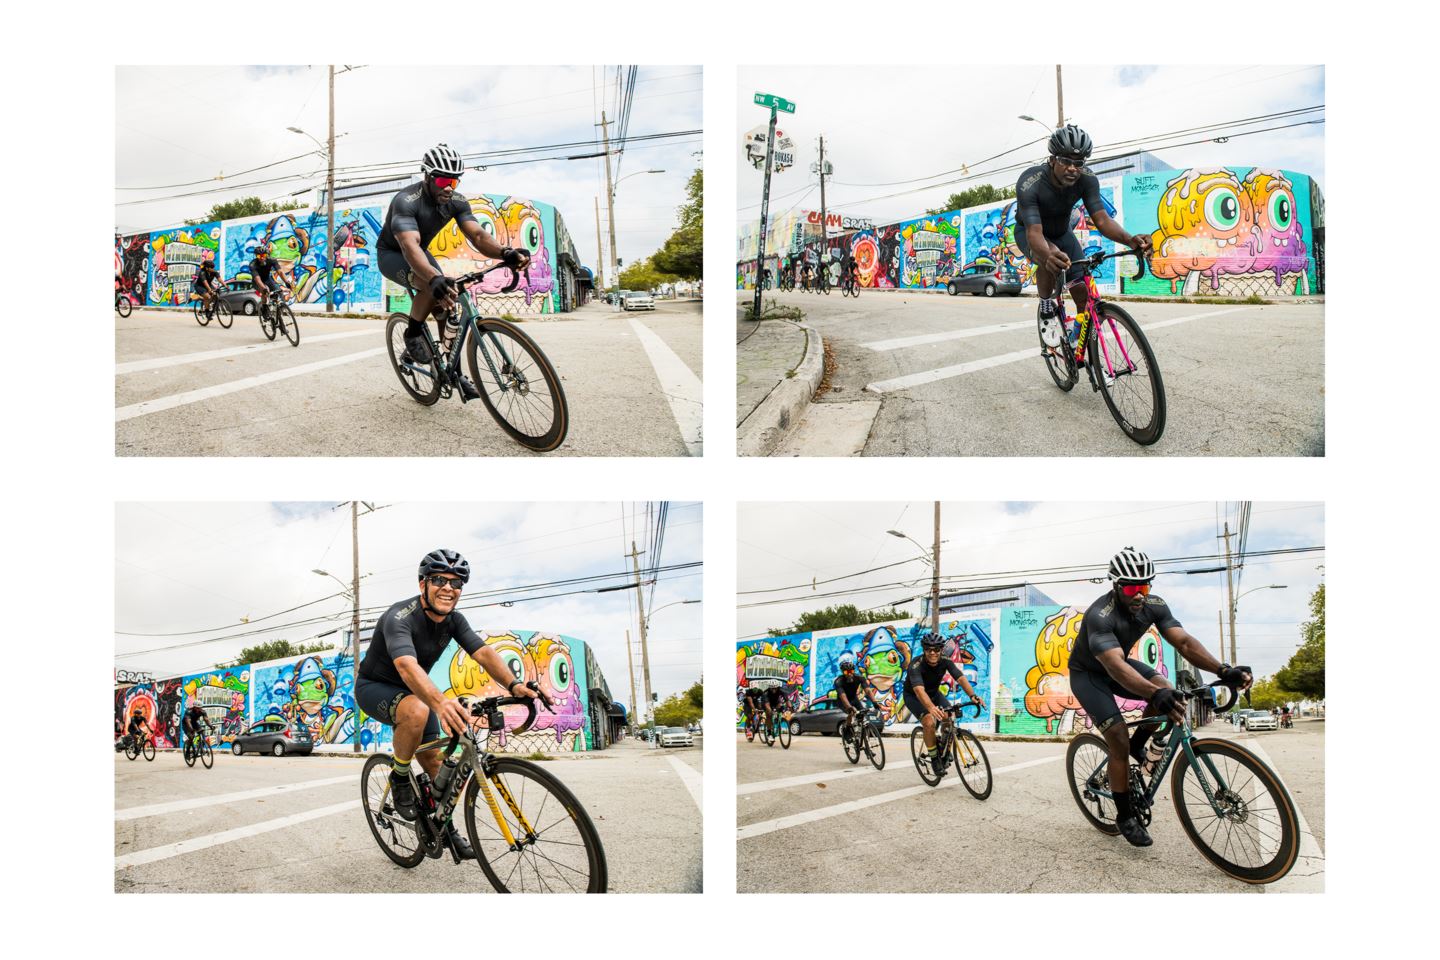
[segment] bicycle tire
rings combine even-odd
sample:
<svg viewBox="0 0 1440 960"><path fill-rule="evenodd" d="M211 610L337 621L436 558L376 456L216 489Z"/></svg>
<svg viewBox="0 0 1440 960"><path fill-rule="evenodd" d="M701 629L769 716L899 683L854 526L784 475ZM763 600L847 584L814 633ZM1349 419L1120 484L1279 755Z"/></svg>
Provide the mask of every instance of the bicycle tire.
<svg viewBox="0 0 1440 960"><path fill-rule="evenodd" d="M989 797L993 788L993 776L988 758L979 739L970 731L957 728L951 743L953 757L956 769L965 788L975 799L983 801ZM971 757L968 763L964 762L964 750L970 751Z"/></svg>
<svg viewBox="0 0 1440 960"><path fill-rule="evenodd" d="M1211 839L1206 838L1208 827L1196 824L1192 817L1195 810L1213 810L1198 782L1195 767L1187 762L1176 762L1171 777L1172 800L1183 829L1191 841L1209 861L1229 876L1250 884L1267 884L1283 878L1294 867L1299 849L1298 815L1292 800L1277 775L1255 755L1234 743L1216 739L1192 740L1191 746L1195 753L1209 755L1214 759L1226 757L1253 775L1253 781L1274 802L1274 824L1278 825L1279 837L1273 838L1259 830L1246 842L1236 843L1230 833L1219 843L1219 828ZM1230 789L1220 799L1241 804L1241 809L1233 813L1243 825L1259 819L1254 801L1246 801L1235 792L1245 788L1237 783L1233 768L1226 778ZM1273 841L1275 850L1259 865L1247 866L1229 858L1249 848L1263 855L1266 843ZM1215 823L1237 821L1216 815ZM1187 793L1187 783L1194 783L1194 788Z"/></svg>
<svg viewBox="0 0 1440 960"><path fill-rule="evenodd" d="M388 802L388 784L392 759L389 754L377 753L368 759L362 771L361 787L362 807L373 837L389 859L401 867L414 868L425 858L426 848L420 837L418 824L404 819ZM407 850L400 842L401 834L406 834L413 839L414 850Z"/></svg>
<svg viewBox="0 0 1440 960"><path fill-rule="evenodd" d="M260 326L267 340L274 341L278 332L275 324L271 316L271 308L263 305L257 308L257 315Z"/></svg>
<svg viewBox="0 0 1440 960"><path fill-rule="evenodd" d="M1140 327L1126 311L1111 303L1103 303L1092 329L1088 360L1096 384L1112 416L1125 434L1140 446L1156 444L1163 434L1166 418L1166 407L1163 380L1151 346ZM1111 328L1108 319L1129 334L1132 342L1126 346L1126 353L1134 363L1137 349L1148 373L1144 379L1149 386L1150 402L1149 420L1142 424L1131 423L1130 417L1135 413L1123 411L1114 394L1116 385L1129 384L1136 374L1132 373L1107 381L1102 369L1106 354L1101 349L1102 339ZM1138 387L1133 391L1127 386L1123 392L1138 398L1145 389ZM1116 350L1111 346L1108 351L1113 362Z"/></svg>
<svg viewBox="0 0 1440 960"><path fill-rule="evenodd" d="M214 755L212 746L207 741L201 744L201 761L206 769L212 768L214 761Z"/></svg>
<svg viewBox="0 0 1440 960"><path fill-rule="evenodd" d="M1078 381L1078 372L1070 346L1063 327L1057 315L1049 318L1048 323L1060 325L1060 345L1052 347L1046 343L1045 335L1047 320L1040 316L1040 309L1037 305L1036 319L1037 323L1037 334L1040 343L1041 353L1051 378L1063 392L1070 392Z"/></svg>
<svg viewBox="0 0 1440 960"><path fill-rule="evenodd" d="M226 329L230 329L233 324L233 310L222 300L216 303L215 310L216 318L221 328Z"/></svg>
<svg viewBox="0 0 1440 960"><path fill-rule="evenodd" d="M154 760L156 755L156 747L153 739L147 739L142 748L142 752L148 762Z"/></svg>
<svg viewBox="0 0 1440 960"><path fill-rule="evenodd" d="M532 815L525 805L528 784L523 784L519 793L507 782L506 788L531 824L536 840L550 830L571 823L579 841L558 841L563 847L583 846L587 873L582 891L563 873L554 874L565 883L565 890L549 889L541 876L541 861L550 866L561 865L559 858L565 855L553 849L532 859L529 865L535 874L537 885L527 889L524 851L536 844L523 845L518 853L507 844L497 828L492 836L480 837L475 801L480 793L479 774L471 779L464 796L466 829L478 863L496 891L510 893L515 886L515 873L519 872L519 892L570 892L605 893L608 886L608 871L602 843L590 817L573 793L559 780L533 763L510 757L493 759L492 779L503 780L507 775L534 783L546 793ZM541 822L551 797L558 801L564 813L548 826ZM513 832L516 823L507 819L514 813L505 805L499 808ZM506 871L499 859L516 855L515 866ZM569 870L579 874L579 868L565 866ZM496 804L503 804L501 797L496 797Z"/></svg>
<svg viewBox="0 0 1440 960"><path fill-rule="evenodd" d="M912 731L910 740L912 759L923 782L932 787L938 785L943 777L943 774L937 774L934 770L929 758L925 753L925 747L922 727L917 724Z"/></svg>
<svg viewBox="0 0 1440 960"><path fill-rule="evenodd" d="M775 734L773 724L767 720L761 724L761 733L762 741L768 747L773 746L775 741Z"/></svg>
<svg viewBox="0 0 1440 960"><path fill-rule="evenodd" d="M115 306L117 314L122 318L128 318L132 311L133 305L127 296L121 295L116 298Z"/></svg>
<svg viewBox="0 0 1440 960"><path fill-rule="evenodd" d="M862 746L873 767L878 771L883 770L886 760L884 741L883 737L873 724L866 722L864 729L864 736L862 742Z"/></svg>
<svg viewBox="0 0 1440 960"><path fill-rule="evenodd" d="M125 745L125 753L127 760L134 761L139 755L139 746L132 740Z"/></svg>
<svg viewBox="0 0 1440 960"><path fill-rule="evenodd" d="M433 361L427 365L402 364L401 359L405 349L404 330L409 326L410 318L405 314L397 313L391 315L387 323L386 332L387 349L392 367L405 390L415 400L423 405L432 405L438 401L441 391L439 380L435 375Z"/></svg>
<svg viewBox="0 0 1440 960"><path fill-rule="evenodd" d="M1074 737L1066 753L1066 772L1072 795L1085 818L1097 829L1108 835L1116 835L1119 831L1116 821L1116 808L1113 799L1096 795L1094 789L1110 790L1108 775L1108 747L1100 737L1087 733Z"/></svg>
<svg viewBox="0 0 1440 960"><path fill-rule="evenodd" d="M476 320L466 346L472 382L480 391L482 403L499 425L513 439L535 452L552 452L564 442L569 427L568 406L558 373L539 346L515 324L499 319ZM525 411L517 411L515 406L531 396L537 385L542 385L549 394L548 402L526 403ZM483 337L494 349L490 358L497 368L492 372L489 362L482 367L479 346ZM503 357L492 355L502 353L502 336L511 342ZM528 413L518 425L511 416L518 412Z"/></svg>
<svg viewBox="0 0 1440 960"><path fill-rule="evenodd" d="M184 745L182 751L183 758L187 767L193 767L197 759L194 751L191 742L187 741Z"/></svg>
<svg viewBox="0 0 1440 960"><path fill-rule="evenodd" d="M211 317L204 308L204 303L200 300L195 300L192 306L192 312L198 324L203 327L209 324Z"/></svg>
<svg viewBox="0 0 1440 960"><path fill-rule="evenodd" d="M293 347L298 347L300 337L298 323L294 314L288 305L282 304L277 308L277 319L282 331Z"/></svg>
<svg viewBox="0 0 1440 960"><path fill-rule="evenodd" d="M788 749L792 741L792 733L789 721L780 716L777 720L777 737L783 749Z"/></svg>
<svg viewBox="0 0 1440 960"><path fill-rule="evenodd" d="M851 730L849 736L846 735L848 721L845 721L837 731L842 740L842 745L847 759L853 764L858 764L863 748L859 739Z"/></svg>

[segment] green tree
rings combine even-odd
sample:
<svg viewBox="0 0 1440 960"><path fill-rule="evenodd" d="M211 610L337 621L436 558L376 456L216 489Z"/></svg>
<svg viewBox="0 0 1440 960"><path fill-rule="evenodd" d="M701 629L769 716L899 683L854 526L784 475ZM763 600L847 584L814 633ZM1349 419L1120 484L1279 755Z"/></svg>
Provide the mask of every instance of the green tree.
<svg viewBox="0 0 1440 960"><path fill-rule="evenodd" d="M656 269L653 263L653 258L647 258L631 265L622 270L619 277L620 289L650 291L663 284L672 283L678 279L676 276L662 272Z"/></svg>
<svg viewBox="0 0 1440 960"><path fill-rule="evenodd" d="M332 644L321 643L295 645L284 639L265 642L255 646L243 648L234 661L221 666L235 666L262 662L332 649Z"/></svg>
<svg viewBox="0 0 1440 960"><path fill-rule="evenodd" d="M1294 703L1306 698L1299 693L1283 688L1273 677L1257 680L1251 689L1249 699L1251 707L1255 709L1269 710L1276 707L1280 707L1288 703Z"/></svg>
<svg viewBox="0 0 1440 960"><path fill-rule="evenodd" d="M697 168L687 183L687 201L678 208L679 226L652 257L654 267L661 272L685 280L697 280L703 278L703 169Z"/></svg>
<svg viewBox="0 0 1440 960"><path fill-rule="evenodd" d="M203 223L278 212L302 208L304 205L297 202L276 203L272 202L268 203L255 196L250 196L215 204L203 218L186 220L186 224L194 226Z"/></svg>
<svg viewBox="0 0 1440 960"><path fill-rule="evenodd" d="M703 715L703 708L694 705L685 694L678 694L670 697L656 706L654 714L656 724L662 726L686 726L699 720Z"/></svg>
<svg viewBox="0 0 1440 960"><path fill-rule="evenodd" d="M1284 689L1293 691L1309 699L1322 700L1325 695L1325 585L1321 582L1310 599L1311 619L1302 624L1302 644L1286 665L1275 674L1275 681Z"/></svg>
<svg viewBox="0 0 1440 960"><path fill-rule="evenodd" d="M796 633L814 631L848 626L883 622L907 618L911 614L898 609L879 609L863 611L852 604L843 604L804 613L788 628L769 628L768 635L775 637Z"/></svg>
<svg viewBox="0 0 1440 960"><path fill-rule="evenodd" d="M998 188L989 184L979 184L957 193L952 194L942 206L925 211L931 216L946 212L1014 198L1016 193L1013 187L1004 187Z"/></svg>

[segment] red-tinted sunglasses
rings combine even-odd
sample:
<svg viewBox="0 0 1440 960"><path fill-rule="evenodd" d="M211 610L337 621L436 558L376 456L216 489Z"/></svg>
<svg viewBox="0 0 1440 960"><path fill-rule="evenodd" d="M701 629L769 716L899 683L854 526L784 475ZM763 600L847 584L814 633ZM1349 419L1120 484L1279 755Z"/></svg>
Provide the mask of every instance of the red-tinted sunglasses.
<svg viewBox="0 0 1440 960"><path fill-rule="evenodd" d="M433 179L434 184L441 189L451 189L458 188L460 181L460 177L449 177L435 176Z"/></svg>
<svg viewBox="0 0 1440 960"><path fill-rule="evenodd" d="M1143 583L1124 583L1118 584L1119 589L1123 596L1129 598L1138 595L1149 595L1151 591L1151 583L1147 582Z"/></svg>

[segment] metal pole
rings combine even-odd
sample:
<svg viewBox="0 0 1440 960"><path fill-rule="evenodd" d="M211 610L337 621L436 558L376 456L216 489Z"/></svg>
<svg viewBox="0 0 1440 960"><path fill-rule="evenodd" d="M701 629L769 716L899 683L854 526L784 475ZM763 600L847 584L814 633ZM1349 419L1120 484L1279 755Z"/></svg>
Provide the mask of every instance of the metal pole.
<svg viewBox="0 0 1440 960"><path fill-rule="evenodd" d="M931 601L932 605L931 631L939 636L939 580L940 558L940 501L934 501L934 536Z"/></svg>
<svg viewBox="0 0 1440 960"><path fill-rule="evenodd" d="M777 120L777 107L772 105L770 111L759 229L759 236L756 281L752 313L752 319L758 321L761 315L766 241L770 190L775 144L775 136Z"/></svg>
<svg viewBox="0 0 1440 960"><path fill-rule="evenodd" d="M822 264L828 252L828 228L825 186L825 160L824 139L822 134L819 139L819 167L821 218L821 233L820 256Z"/></svg>
<svg viewBox="0 0 1440 960"><path fill-rule="evenodd" d="M1230 549L1230 539L1232 535L1229 530L1227 521L1224 525L1224 533L1227 587L1227 606L1229 614L1230 646L1230 661L1233 665L1236 661L1235 618L1235 601L1233 591L1233 570Z"/></svg>
<svg viewBox="0 0 1440 960"><path fill-rule="evenodd" d="M627 671L630 692L631 714L629 724L633 731L635 724L635 712L638 706L635 693L634 672L634 658L630 632L627 628L626 633L628 670Z"/></svg>
<svg viewBox="0 0 1440 960"><path fill-rule="evenodd" d="M611 178L612 174L608 133L608 120L604 111L602 111L602 130L604 141L607 199L607 206L609 222L611 281L618 287L619 275L617 260L614 207L613 203L614 195L614 188Z"/></svg>
<svg viewBox="0 0 1440 960"><path fill-rule="evenodd" d="M334 224L335 123L334 90L335 73L333 65L329 65L329 122L327 156L328 163L326 197L327 201L326 226L328 234L327 267L330 275L327 279L327 294L326 313L335 311L335 286L336 272L335 267L338 257L338 251L334 248L337 235Z"/></svg>
<svg viewBox="0 0 1440 960"><path fill-rule="evenodd" d="M596 263L599 274L596 279L596 293L604 289L604 264L603 248L601 236L600 215L598 204L598 197L594 197L597 249L597 258Z"/></svg>
<svg viewBox="0 0 1440 960"><path fill-rule="evenodd" d="M1063 91L1061 71L1061 65L1056 64L1057 111L1057 129L1064 126Z"/></svg>
<svg viewBox="0 0 1440 960"><path fill-rule="evenodd" d="M647 711L653 720L652 694L649 663L648 658L647 627L643 601L643 591L641 587L641 577L638 565L638 557L642 552L638 551L635 543L632 539L632 550L629 555L632 559L636 581L637 599L637 608L639 612L639 623L643 680L643 686Z"/></svg>
<svg viewBox="0 0 1440 960"><path fill-rule="evenodd" d="M352 624L352 670L354 683L358 683L360 616L358 545L358 502L352 500L352 589L353 601ZM361 749L358 725L353 736L353 752L359 753Z"/></svg>

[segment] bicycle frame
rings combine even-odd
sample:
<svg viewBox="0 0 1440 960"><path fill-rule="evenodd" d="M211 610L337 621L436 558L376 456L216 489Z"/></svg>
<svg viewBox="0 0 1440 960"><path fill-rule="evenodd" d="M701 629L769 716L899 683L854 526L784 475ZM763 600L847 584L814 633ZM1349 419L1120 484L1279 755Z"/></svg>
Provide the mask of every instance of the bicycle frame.
<svg viewBox="0 0 1440 960"><path fill-rule="evenodd" d="M1127 248L1108 254L1100 253L1076 262L1084 265L1084 275L1078 280L1067 283L1063 272L1056 280L1057 320L1060 324L1062 339L1060 348L1065 348L1070 323L1080 325L1073 357L1077 366L1085 365L1087 350L1092 339L1099 345L1103 374L1111 380L1136 370L1122 339L1114 329L1115 320L1109 319L1111 330L1123 361L1123 371L1117 372L1117 365L1103 339L1099 337L1093 320L1101 315L1101 309L1106 303L1099 293L1092 273L1104 260L1119 256L1136 255L1140 268L1139 276L1143 276L1144 260L1137 255L1137 251ZM1077 313L1073 318L1067 315L1064 292L1082 284L1086 292L1086 309Z"/></svg>
<svg viewBox="0 0 1440 960"><path fill-rule="evenodd" d="M428 367L404 363L406 369L424 376L438 378L441 383L451 385L456 383L461 370L461 359L467 338L473 333L477 338L476 348L503 394L515 388L507 379L501 376L501 369L514 369L514 361L498 338L481 336L478 325L480 317L466 293L470 284L477 281L487 273L505 264L501 263L486 269L457 279L457 305L447 317L459 314L459 330L449 350L442 356L439 345L431 334L428 322L422 325L422 331L431 355L441 357L441 363L433 373ZM501 361L498 367L491 351L492 346ZM515 273L515 285L519 284L520 272Z"/></svg>

